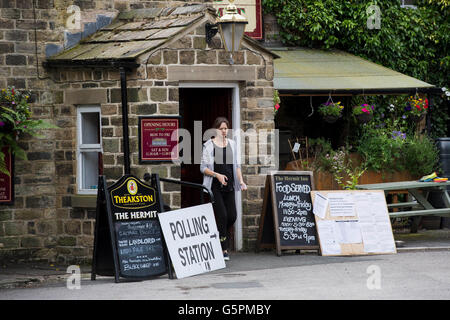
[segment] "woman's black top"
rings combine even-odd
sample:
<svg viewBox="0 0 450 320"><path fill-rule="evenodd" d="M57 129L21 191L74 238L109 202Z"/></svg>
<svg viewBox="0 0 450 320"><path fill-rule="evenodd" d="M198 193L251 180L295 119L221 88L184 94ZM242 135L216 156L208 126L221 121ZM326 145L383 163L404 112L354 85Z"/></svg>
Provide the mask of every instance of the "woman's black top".
<svg viewBox="0 0 450 320"><path fill-rule="evenodd" d="M231 148L229 144L225 147L219 147L214 144L214 171L220 174L224 175L228 178L226 186L222 185L217 178L213 179L212 187L214 187L222 191L231 192L229 191L234 191L233 159L233 154Z"/></svg>

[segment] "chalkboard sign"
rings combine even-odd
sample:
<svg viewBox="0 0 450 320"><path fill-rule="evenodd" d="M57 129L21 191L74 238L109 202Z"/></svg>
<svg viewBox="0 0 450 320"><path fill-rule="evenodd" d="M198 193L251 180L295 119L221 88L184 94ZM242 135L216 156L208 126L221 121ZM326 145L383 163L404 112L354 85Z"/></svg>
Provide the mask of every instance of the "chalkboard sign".
<svg viewBox="0 0 450 320"><path fill-rule="evenodd" d="M257 246L257 249L264 248L271 248L276 247L277 255L281 256L281 250L304 249L308 249L319 250L319 244L317 240L316 230L314 216L312 212L311 190L314 188L313 183L313 176L312 172L306 171L279 171L272 172L266 177L266 181L262 215L261 215Z"/></svg>
<svg viewBox="0 0 450 320"><path fill-rule="evenodd" d="M126 175L107 189L105 176L100 176L97 203L97 210L92 277L95 281L95 274L106 275L114 275L117 283L120 277L142 279L158 276L169 272L170 279L172 278L170 262L158 218L158 213L163 212L159 187L159 180L157 175L153 175L153 186L148 185L131 175Z"/></svg>

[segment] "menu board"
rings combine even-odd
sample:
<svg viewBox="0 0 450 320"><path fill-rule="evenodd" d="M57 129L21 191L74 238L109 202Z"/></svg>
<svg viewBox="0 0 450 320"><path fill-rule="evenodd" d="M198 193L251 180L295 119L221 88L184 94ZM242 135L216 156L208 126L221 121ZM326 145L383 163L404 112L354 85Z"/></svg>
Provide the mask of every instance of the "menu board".
<svg viewBox="0 0 450 320"><path fill-rule="evenodd" d="M306 171L280 171L274 172L267 176L266 181L263 209L260 221L260 226L258 238L258 248L272 247L275 242L277 250L277 255L281 255L281 250L296 249L319 249L318 244L314 216L312 212L312 203L310 194L312 189L313 181L312 172Z"/></svg>
<svg viewBox="0 0 450 320"><path fill-rule="evenodd" d="M137 178L131 175L125 175L117 182L108 188L105 188L105 181L99 180L99 194L97 202L97 208L96 227L94 243L93 274L92 278L95 279L95 274L110 275L113 262L116 282L119 282L119 277L130 278L147 278L165 274L168 270L168 255L157 214L163 211L159 189L159 183L153 187L142 182Z"/></svg>
<svg viewBox="0 0 450 320"><path fill-rule="evenodd" d="M322 255L327 256L356 255L377 254L396 253L396 248L386 203L384 192L380 190L361 191L353 190L335 191L316 191L312 192L312 197L319 241Z"/></svg>
<svg viewBox="0 0 450 320"><path fill-rule="evenodd" d="M147 221L120 222L115 223L117 237L119 261L122 275L130 277L141 276L146 276L154 274L161 274L165 272L165 262L160 229L157 221Z"/></svg>
<svg viewBox="0 0 450 320"><path fill-rule="evenodd" d="M179 139L178 130L180 127L180 116L148 116L146 117L139 117L139 159L140 163L168 161L173 161L179 159L179 152L178 147Z"/></svg>

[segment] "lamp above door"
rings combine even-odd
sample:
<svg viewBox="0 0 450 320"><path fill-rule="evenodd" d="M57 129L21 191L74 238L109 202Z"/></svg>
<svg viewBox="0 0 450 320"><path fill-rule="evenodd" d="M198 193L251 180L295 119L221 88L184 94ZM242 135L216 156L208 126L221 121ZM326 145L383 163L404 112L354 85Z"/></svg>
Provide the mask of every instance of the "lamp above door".
<svg viewBox="0 0 450 320"><path fill-rule="evenodd" d="M237 7L233 4L234 0L229 0L229 4L226 8L224 13L222 17L218 18L216 24L211 24L207 23L205 26L206 34L206 41L209 45L216 32L219 31L224 45L225 50L230 53L230 64L234 63L232 56L233 53L239 50L242 39L245 31L245 27L248 22L246 17L238 13Z"/></svg>

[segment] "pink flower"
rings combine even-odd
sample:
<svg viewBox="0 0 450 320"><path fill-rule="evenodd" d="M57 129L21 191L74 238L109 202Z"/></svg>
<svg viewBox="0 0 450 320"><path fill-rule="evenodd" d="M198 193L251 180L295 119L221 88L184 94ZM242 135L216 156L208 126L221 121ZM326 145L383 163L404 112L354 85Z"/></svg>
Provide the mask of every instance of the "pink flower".
<svg viewBox="0 0 450 320"><path fill-rule="evenodd" d="M276 103L275 108L277 111L280 107L280 105L278 104L277 105Z"/></svg>
<svg viewBox="0 0 450 320"><path fill-rule="evenodd" d="M370 113L370 111L365 108L362 108L362 111L366 113Z"/></svg>

